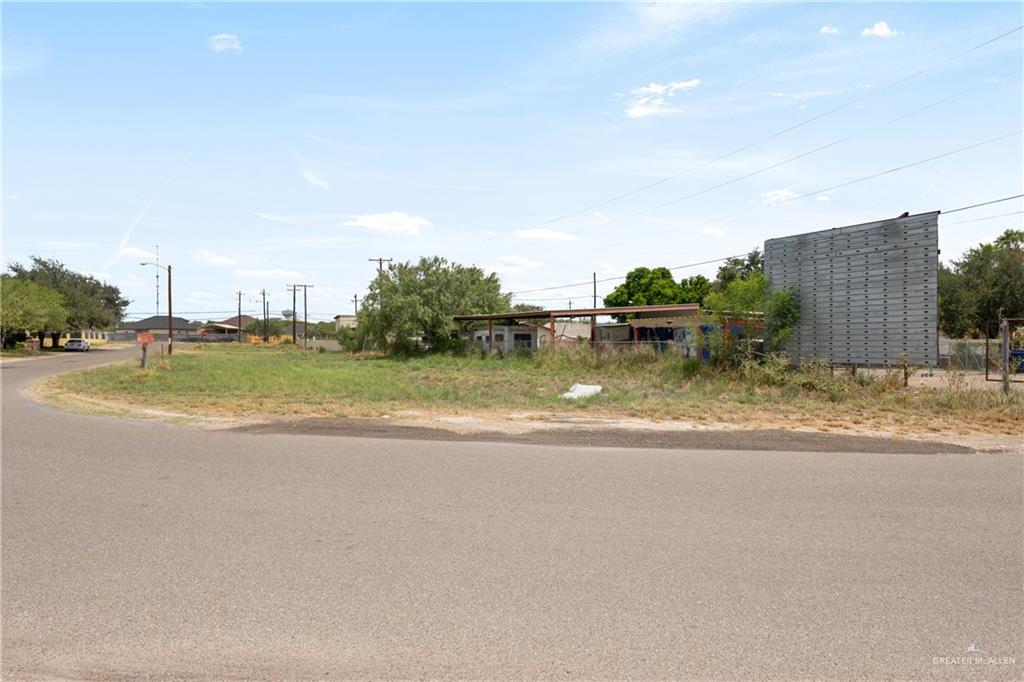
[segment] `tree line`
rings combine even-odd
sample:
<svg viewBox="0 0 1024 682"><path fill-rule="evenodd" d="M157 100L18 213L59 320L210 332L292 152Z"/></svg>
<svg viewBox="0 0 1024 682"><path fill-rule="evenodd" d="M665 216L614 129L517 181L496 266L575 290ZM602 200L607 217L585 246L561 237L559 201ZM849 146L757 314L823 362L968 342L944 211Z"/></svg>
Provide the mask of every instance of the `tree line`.
<svg viewBox="0 0 1024 682"><path fill-rule="evenodd" d="M6 347L24 340L29 335L38 337L41 345L47 335L52 336L54 345L64 332L113 328L120 322L130 301L123 297L116 286L102 282L93 276L73 271L57 260L32 256L28 265L14 263L9 266L10 272L0 275L0 345Z"/></svg>

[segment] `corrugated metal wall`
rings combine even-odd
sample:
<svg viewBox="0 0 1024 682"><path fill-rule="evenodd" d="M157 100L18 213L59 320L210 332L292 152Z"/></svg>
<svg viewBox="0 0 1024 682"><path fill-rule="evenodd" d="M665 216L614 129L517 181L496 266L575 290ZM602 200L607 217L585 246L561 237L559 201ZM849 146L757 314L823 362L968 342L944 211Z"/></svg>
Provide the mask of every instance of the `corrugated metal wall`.
<svg viewBox="0 0 1024 682"><path fill-rule="evenodd" d="M800 297L801 319L786 348L791 358L798 361L825 360L835 364L880 365L899 364L904 353L912 364L935 366L938 360L937 297L938 237L938 211L768 240L764 246L766 275L773 289L792 287Z"/></svg>

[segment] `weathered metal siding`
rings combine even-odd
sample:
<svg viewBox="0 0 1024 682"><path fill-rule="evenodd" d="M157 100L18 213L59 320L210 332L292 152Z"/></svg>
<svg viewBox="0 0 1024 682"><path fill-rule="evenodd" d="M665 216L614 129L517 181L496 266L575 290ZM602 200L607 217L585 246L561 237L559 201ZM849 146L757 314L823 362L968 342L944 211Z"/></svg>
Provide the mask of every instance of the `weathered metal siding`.
<svg viewBox="0 0 1024 682"><path fill-rule="evenodd" d="M772 289L791 287L800 297L801 318L786 348L791 358L802 361L823 360L837 364L872 365L898 364L905 355L912 364L935 366L938 360L937 278L938 260L938 211L768 240L765 244L765 272Z"/></svg>

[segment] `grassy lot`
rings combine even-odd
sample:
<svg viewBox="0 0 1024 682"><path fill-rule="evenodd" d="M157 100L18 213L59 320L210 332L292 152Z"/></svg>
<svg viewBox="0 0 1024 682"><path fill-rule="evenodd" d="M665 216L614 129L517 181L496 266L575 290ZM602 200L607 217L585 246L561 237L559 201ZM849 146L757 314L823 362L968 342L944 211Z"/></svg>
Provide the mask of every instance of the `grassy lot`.
<svg viewBox="0 0 1024 682"><path fill-rule="evenodd" d="M587 350L570 350L534 357L425 356L406 360L310 352L288 347L208 346L154 361L149 370L140 370L134 362L63 375L56 380L59 389L102 399L183 412L222 415L370 416L413 410L448 414L552 411L665 419L684 419L705 424L724 422L751 426L810 427L824 430L855 429L916 433L971 433L1024 434L1024 392L1018 390L1009 396L990 390L969 389L954 373L942 388L902 388L902 374L853 378L830 374L826 367L786 368L780 364L750 365L719 373L676 355L634 351L596 358ZM603 394L574 403L558 398L574 382L602 384Z"/></svg>

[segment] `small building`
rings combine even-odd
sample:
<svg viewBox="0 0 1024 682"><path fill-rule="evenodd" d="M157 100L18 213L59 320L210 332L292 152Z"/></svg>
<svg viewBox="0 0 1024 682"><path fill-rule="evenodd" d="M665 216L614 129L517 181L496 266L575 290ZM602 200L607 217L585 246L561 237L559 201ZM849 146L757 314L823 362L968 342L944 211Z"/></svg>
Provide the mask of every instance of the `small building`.
<svg viewBox="0 0 1024 682"><path fill-rule="evenodd" d="M357 325L357 315L338 314L334 316L335 329L339 332L341 328L355 328Z"/></svg>
<svg viewBox="0 0 1024 682"><path fill-rule="evenodd" d="M537 311L456 316L454 320L468 325L468 342L481 350L499 350L506 353L521 349L533 351L550 344L552 337L556 346L575 344L582 339L597 347L621 347L647 345L661 351L675 349L685 356L709 361L717 348L725 347L737 339L758 339L764 324L761 314L701 316L698 303L664 305ZM597 324L597 317L614 317L626 321ZM589 322L573 321L580 318L590 318Z"/></svg>
<svg viewBox="0 0 1024 682"><path fill-rule="evenodd" d="M472 330L471 344L481 349L490 348L506 353L522 350L533 351L551 344L552 333L549 325L527 322L520 324L510 321L505 324L498 324ZM590 340L591 324L572 321L556 320L554 327L554 342L556 346L577 344L580 339ZM493 343L489 344L489 334L493 334Z"/></svg>
<svg viewBox="0 0 1024 682"><path fill-rule="evenodd" d="M232 326L237 328L240 327L243 331L250 323L257 321L257 318L252 316L243 314L240 317L236 315L220 321L219 324Z"/></svg>
<svg viewBox="0 0 1024 682"><path fill-rule="evenodd" d="M198 332L200 339L204 341L234 341L239 340L239 329L237 326L223 323L207 323L199 327ZM245 334L241 334L243 342Z"/></svg>
<svg viewBox="0 0 1024 682"><path fill-rule="evenodd" d="M147 332L152 333L155 340L168 340L168 317L164 315L154 315L135 322L122 323L118 328L118 332ZM180 317L172 317L170 321L173 333L174 339L186 340L190 337L198 334L199 325Z"/></svg>
<svg viewBox="0 0 1024 682"><path fill-rule="evenodd" d="M576 344L581 339L591 343L635 343L642 340L632 329L630 323L598 326L597 317L634 317L638 323L643 318L664 318L674 324L681 320L696 320L699 310L698 304L673 304L653 306L632 306L605 308L510 312L490 314L454 316L455 321L468 325L468 342L485 350L491 349L509 352L519 349L535 350L548 345Z"/></svg>

